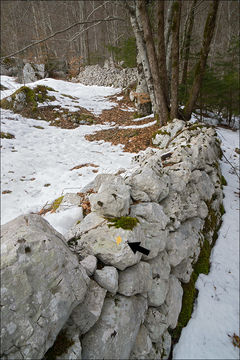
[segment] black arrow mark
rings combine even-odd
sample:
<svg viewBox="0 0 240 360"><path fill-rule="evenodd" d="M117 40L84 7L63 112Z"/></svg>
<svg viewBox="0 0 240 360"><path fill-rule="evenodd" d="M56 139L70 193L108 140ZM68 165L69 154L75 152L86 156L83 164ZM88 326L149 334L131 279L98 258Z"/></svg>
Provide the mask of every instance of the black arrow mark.
<svg viewBox="0 0 240 360"><path fill-rule="evenodd" d="M136 253L137 251L143 253L143 254L148 256L150 252L151 251L145 248L140 246L140 242L131 242L133 243L128 243L128 244L133 252Z"/></svg>

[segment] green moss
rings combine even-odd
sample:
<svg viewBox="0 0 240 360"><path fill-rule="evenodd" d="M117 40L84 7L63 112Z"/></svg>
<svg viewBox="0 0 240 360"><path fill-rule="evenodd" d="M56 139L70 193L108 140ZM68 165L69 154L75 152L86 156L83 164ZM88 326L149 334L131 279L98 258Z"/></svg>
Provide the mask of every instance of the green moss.
<svg viewBox="0 0 240 360"><path fill-rule="evenodd" d="M201 250L197 262L193 266L193 271L190 280L187 284L183 283L182 284L183 291L182 306L178 321L177 327L173 330L170 331L171 337L172 335L173 344L177 342L181 334L182 328L186 326L191 317L192 311L193 311L194 303L198 293L197 289L195 288L195 284L198 277L200 273L208 274L210 270L210 259L211 251L217 239L218 235L218 231L221 225L220 215L212 209L211 205L214 200L213 197L207 204L209 213L205 221L204 227L202 231L203 237L204 235L204 240L201 246ZM211 245L207 239L210 231L213 233L212 238L212 242ZM219 211L222 216L222 205L220 205Z"/></svg>
<svg viewBox="0 0 240 360"><path fill-rule="evenodd" d="M22 86L9 97L1 100L0 105L2 108L7 109L16 110L15 107L15 101L17 97L18 94L24 94L25 98L24 103L25 103L25 107L34 112L36 111L38 107L38 103L42 103L46 101L52 101L56 99L54 96L50 96L48 95L48 91L55 91L55 90L49 87L41 85L39 85L32 89L26 86Z"/></svg>
<svg viewBox="0 0 240 360"><path fill-rule="evenodd" d="M74 344L73 340L68 338L66 332L67 331L62 330L57 337L54 344L47 352L44 357L44 360L55 360L55 359L63 354L67 353L68 349Z"/></svg>
<svg viewBox="0 0 240 360"><path fill-rule="evenodd" d="M7 132L0 132L0 138L3 139L3 138L8 139L12 139L16 137L12 134Z"/></svg>
<svg viewBox="0 0 240 360"><path fill-rule="evenodd" d="M157 131L153 134L153 138L157 137L155 136L158 135L166 135L171 136L171 133L165 130L161 130L161 129Z"/></svg>
<svg viewBox="0 0 240 360"><path fill-rule="evenodd" d="M223 216L225 213L225 209L223 204L221 202L220 207L219 211L220 209L220 214Z"/></svg>
<svg viewBox="0 0 240 360"><path fill-rule="evenodd" d="M137 218L126 216L128 217L121 217L109 218L105 218L112 224L108 224L109 227L121 228L125 230L133 230L133 229L139 222Z"/></svg>
<svg viewBox="0 0 240 360"><path fill-rule="evenodd" d="M62 201L64 196L62 196L58 198L53 202L52 209L52 211L56 211L60 205Z"/></svg>
<svg viewBox="0 0 240 360"><path fill-rule="evenodd" d="M223 186L227 186L227 182L224 176L222 174L220 179L221 181L221 185Z"/></svg>

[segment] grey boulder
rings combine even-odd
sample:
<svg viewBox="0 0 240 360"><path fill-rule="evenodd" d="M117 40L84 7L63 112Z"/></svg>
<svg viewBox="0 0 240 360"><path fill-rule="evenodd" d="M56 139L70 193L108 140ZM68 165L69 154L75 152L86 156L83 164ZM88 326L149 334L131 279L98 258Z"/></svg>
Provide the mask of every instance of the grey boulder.
<svg viewBox="0 0 240 360"><path fill-rule="evenodd" d="M71 318L72 321L79 330L80 334L84 334L95 324L99 317L101 313L102 308L105 297L107 291L99 286L95 281L91 280L87 293L83 302L80 304L72 311Z"/></svg>
<svg viewBox="0 0 240 360"><path fill-rule="evenodd" d="M147 301L141 296L126 297L119 295L107 298L106 297L100 318L98 321L82 339L82 359L128 359L135 342L140 326L143 321L146 309L147 309Z"/></svg>
<svg viewBox="0 0 240 360"><path fill-rule="evenodd" d="M139 263L120 272L119 275L119 285L118 292L123 295L128 296L130 296L150 291L152 284L152 273L151 268L149 264L145 262L139 262Z"/></svg>
<svg viewBox="0 0 240 360"><path fill-rule="evenodd" d="M1 279L2 331L1 335L2 339L1 353L7 359L17 358L17 351L20 351L24 359L41 359L45 353L53 344L59 332L76 306L83 301L90 280L84 269L78 262L77 258L68 248L65 243L64 238L51 227L48 222L38 215L21 216L6 224L2 228L1 265Z"/></svg>
<svg viewBox="0 0 240 360"><path fill-rule="evenodd" d="M96 270L95 274L94 275L94 280L102 287L108 291L113 294L117 294L116 293L118 289L118 272L116 268L112 266L105 266L104 268L100 270Z"/></svg>

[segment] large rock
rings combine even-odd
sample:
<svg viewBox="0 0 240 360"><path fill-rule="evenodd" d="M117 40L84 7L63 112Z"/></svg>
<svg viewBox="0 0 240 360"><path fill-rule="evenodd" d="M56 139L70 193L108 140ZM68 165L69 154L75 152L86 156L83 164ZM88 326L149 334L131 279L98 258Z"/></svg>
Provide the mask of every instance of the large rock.
<svg viewBox="0 0 240 360"><path fill-rule="evenodd" d="M100 186L97 194L91 194L89 199L91 206L91 210L96 212L101 215L106 216L111 216L116 217L125 216L129 213L130 201L130 194L129 187L125 183L121 176L114 176L108 180L106 179Z"/></svg>
<svg viewBox="0 0 240 360"><path fill-rule="evenodd" d="M26 63L23 68L22 73L22 77L23 78L19 79L22 83L29 83L34 82L40 79L44 78L45 71L45 67L44 64L34 64Z"/></svg>
<svg viewBox="0 0 240 360"><path fill-rule="evenodd" d="M135 344L130 355L130 359L138 360L139 359L149 359L149 355L152 349L152 342L150 338L147 330L145 326L143 325L141 325L137 336Z"/></svg>
<svg viewBox="0 0 240 360"><path fill-rule="evenodd" d="M148 260L153 258L157 256L159 252L164 251L168 235L168 231L169 230L165 229L170 219L164 213L162 208L158 203L150 202L137 204L131 207L131 215L138 218L144 233L145 241L145 246L150 252L147 257L145 254L143 257L144 260Z"/></svg>
<svg viewBox="0 0 240 360"><path fill-rule="evenodd" d="M144 324L148 331L150 337L153 342L158 342L161 338L162 335L167 328L168 326L166 316L159 311L159 310L155 308L149 307L145 318Z"/></svg>
<svg viewBox="0 0 240 360"><path fill-rule="evenodd" d="M2 227L1 266L1 282L2 340L1 353L5 359L21 358L28 359L41 359L45 353L52 345L63 326L76 306L83 301L90 280L82 266L78 262L77 257L68 249L62 236L53 229L40 215L26 215L17 218Z"/></svg>
<svg viewBox="0 0 240 360"><path fill-rule="evenodd" d="M117 292L118 288L118 272L116 268L111 266L105 266L104 268L100 270L96 270L95 274L94 275L94 280L102 287L111 293L114 294Z"/></svg>
<svg viewBox="0 0 240 360"><path fill-rule="evenodd" d="M208 214L208 209L206 204L201 198L200 194L197 190L196 184L190 183L185 187L185 191L180 194L174 191L170 191L169 196L161 204L163 207L165 213L171 218L176 219L181 222L183 222L189 219L196 217L200 217L201 219L205 219Z"/></svg>
<svg viewBox="0 0 240 360"><path fill-rule="evenodd" d="M152 286L152 273L151 268L149 264L145 262L141 262L125 270L120 272L119 275L119 285L118 292L123 295L128 296L149 292Z"/></svg>
<svg viewBox="0 0 240 360"><path fill-rule="evenodd" d="M146 309L147 309L147 301L141 296L126 297L118 295L113 298L106 298L104 304L100 318L98 321L82 339L82 359L128 359L132 349L136 341L136 339L140 326L143 321Z"/></svg>
<svg viewBox="0 0 240 360"><path fill-rule="evenodd" d="M159 341L155 343L153 343L153 346L149 354L149 359L157 360L162 359L160 360L165 360L169 359L169 357L171 349L171 337L167 330L162 335Z"/></svg>
<svg viewBox="0 0 240 360"><path fill-rule="evenodd" d="M67 240L77 239L81 237L83 235L88 233L89 231L94 229L106 222L106 220L94 212L89 213L84 219L77 224L72 227L65 236Z"/></svg>
<svg viewBox="0 0 240 360"><path fill-rule="evenodd" d="M166 126L161 128L153 140L153 144L157 145L161 148L163 148L167 147L167 146L171 139L172 139L177 136L176 135L182 131L182 130L186 125L187 124L183 121L176 119L174 119L171 123Z"/></svg>
<svg viewBox="0 0 240 360"><path fill-rule="evenodd" d="M85 334L97 321L101 313L102 308L105 297L107 291L99 286L95 281L91 280L86 296L83 302L76 307L73 311L71 315L71 319L78 329L81 334Z"/></svg>
<svg viewBox="0 0 240 360"><path fill-rule="evenodd" d="M168 255L166 251L162 251L164 252L159 253L159 255L153 259L152 259L148 262L151 267L152 271L152 274L153 278L159 277L160 279L167 280L169 279L169 275L171 270L171 267L169 263L169 259Z"/></svg>
<svg viewBox="0 0 240 360"><path fill-rule="evenodd" d="M156 277L156 278L153 279L151 288L148 292L148 302L150 306L158 307L164 303L169 287L169 283L168 280L161 279Z"/></svg>
<svg viewBox="0 0 240 360"><path fill-rule="evenodd" d="M186 221L181 225L177 231L171 232L169 234L168 240L166 246L166 248L168 255L169 262L171 266L175 267L180 264L183 260L188 258L197 259L200 251L200 236L199 234L202 229L204 222L198 218L194 218L194 219Z"/></svg>
<svg viewBox="0 0 240 360"><path fill-rule="evenodd" d="M131 195L134 200L159 202L165 198L166 198L169 192L169 180L168 175L162 174L162 176L158 176L154 170L148 166L143 167L137 170L131 175L126 179L126 183L131 186Z"/></svg>
<svg viewBox="0 0 240 360"><path fill-rule="evenodd" d="M183 288L182 290L181 284L177 278L175 276L171 275L169 281L169 289L165 302L159 309L166 317L167 321L167 328L168 326L172 329L174 329L177 325L178 316L179 316L181 310L182 304Z"/></svg>
<svg viewBox="0 0 240 360"><path fill-rule="evenodd" d="M142 254L138 252L134 254L127 242L141 242L141 245L144 246L144 241L141 228L139 224L135 226L132 230L125 230L121 228L109 227L108 221L104 220L105 224L98 226L93 226L91 230L85 232L78 241L77 252L84 257L88 255L94 255L104 263L107 265L114 265L117 269L122 270L139 262L141 258ZM85 228L85 225L88 221L88 217L90 214L82 221L82 228Z"/></svg>
<svg viewBox="0 0 240 360"><path fill-rule="evenodd" d="M80 263L84 268L86 271L88 276L92 276L94 273L96 269L97 265L97 260L95 256L91 255L89 255L81 261L80 262Z"/></svg>

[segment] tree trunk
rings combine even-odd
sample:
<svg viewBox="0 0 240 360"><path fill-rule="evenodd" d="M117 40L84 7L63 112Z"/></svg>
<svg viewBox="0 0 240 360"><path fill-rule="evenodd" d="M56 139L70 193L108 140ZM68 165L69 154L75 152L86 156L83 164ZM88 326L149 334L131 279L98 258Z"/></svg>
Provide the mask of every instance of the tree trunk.
<svg viewBox="0 0 240 360"><path fill-rule="evenodd" d="M146 6L146 0L137 0L136 5L140 16L139 21L142 25L147 52L150 67L153 79L154 90L156 102L156 108L157 106L156 112L159 117L160 127L168 121L169 113L166 101L164 94L163 84L161 82L159 73L158 64L155 48L154 42L152 34L151 26Z"/></svg>
<svg viewBox="0 0 240 360"><path fill-rule="evenodd" d="M170 79L171 75L171 51L172 37L171 33L172 23L173 11L173 7L174 1L172 0L170 4L169 5L167 16L167 19L165 31L165 40L166 58L166 62L168 79Z"/></svg>
<svg viewBox="0 0 240 360"><path fill-rule="evenodd" d="M191 39L194 21L194 13L196 5L196 4L198 0L193 0L192 5L185 24L184 35L184 39L182 49L182 54L183 66L181 83L182 85L186 85L187 79L187 74L189 58L190 50Z"/></svg>
<svg viewBox="0 0 240 360"><path fill-rule="evenodd" d="M143 70L147 85L150 98L152 104L153 110L155 113L156 103L154 92L153 81L151 72L147 55L146 48L142 32L137 21L135 9L132 9L126 2L126 6L130 14L130 19L134 34L136 39L136 43L138 51L138 55L141 60L143 68Z"/></svg>
<svg viewBox="0 0 240 360"><path fill-rule="evenodd" d="M158 29L158 52L159 70L161 82L163 84L164 94L168 108L169 106L169 99L168 80L166 64L165 42L164 35L164 1L158 1L157 4L157 9Z"/></svg>
<svg viewBox="0 0 240 360"><path fill-rule="evenodd" d="M179 31L180 25L181 7L182 3L178 0L174 2L173 16L172 29L172 52L171 50L172 58L172 63L171 86L171 111L170 116L171 120L178 117L178 97L179 75Z"/></svg>
<svg viewBox="0 0 240 360"><path fill-rule="evenodd" d="M184 111L185 116L186 120L190 120L192 112L194 108L196 101L198 97L205 70L211 42L213 35L216 21L216 17L219 4L219 0L213 0L211 4L205 25L204 31L203 38L202 46L200 54L200 58L196 66L195 71L194 81L189 93L189 98L185 106Z"/></svg>

